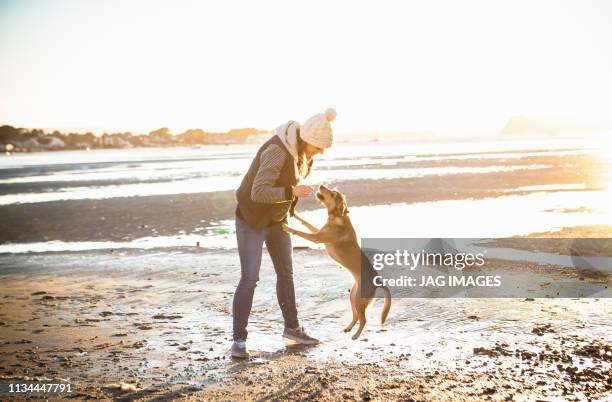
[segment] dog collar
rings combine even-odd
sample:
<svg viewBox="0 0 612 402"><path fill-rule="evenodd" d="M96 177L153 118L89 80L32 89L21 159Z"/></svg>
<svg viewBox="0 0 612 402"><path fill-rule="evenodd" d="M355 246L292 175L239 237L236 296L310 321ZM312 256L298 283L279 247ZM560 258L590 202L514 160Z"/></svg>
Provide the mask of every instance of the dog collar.
<svg viewBox="0 0 612 402"><path fill-rule="evenodd" d="M345 215L349 213L349 209L345 210L344 214L340 215L336 215L335 213L328 213L328 217L338 217L347 216Z"/></svg>

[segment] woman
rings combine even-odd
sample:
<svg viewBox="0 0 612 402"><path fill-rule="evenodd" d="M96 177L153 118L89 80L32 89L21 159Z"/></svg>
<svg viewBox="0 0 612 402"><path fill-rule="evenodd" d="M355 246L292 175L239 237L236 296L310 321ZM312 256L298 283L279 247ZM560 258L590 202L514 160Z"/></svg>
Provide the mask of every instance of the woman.
<svg viewBox="0 0 612 402"><path fill-rule="evenodd" d="M278 302L283 315L285 328L282 336L304 344L315 344L319 341L309 336L298 323L293 280L292 255L292 248L290 235L282 230L281 223L286 223L288 215L292 215L298 198L311 196L312 188L298 183L310 173L313 155L321 153L333 144L333 135L330 122L334 120L336 113L334 109L327 109L324 113L313 116L300 127L299 123L291 121L277 128L276 134L260 147L236 193L238 204L236 211L236 234L241 267L241 277L234 296L233 305L233 332L232 357L247 358L249 354L246 348L247 326L252 304L254 292L259 276L264 241L272 260L277 277L276 289Z"/></svg>

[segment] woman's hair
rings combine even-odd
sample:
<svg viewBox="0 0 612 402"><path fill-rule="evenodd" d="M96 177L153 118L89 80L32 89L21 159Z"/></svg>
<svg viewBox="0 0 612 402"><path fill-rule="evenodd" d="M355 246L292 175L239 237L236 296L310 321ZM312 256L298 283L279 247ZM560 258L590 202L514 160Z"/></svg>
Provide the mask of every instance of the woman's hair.
<svg viewBox="0 0 612 402"><path fill-rule="evenodd" d="M301 178L303 178L309 173L311 164L311 160L307 160L306 151L307 143L300 137L298 128L297 143L297 154L298 156L297 161L298 173Z"/></svg>

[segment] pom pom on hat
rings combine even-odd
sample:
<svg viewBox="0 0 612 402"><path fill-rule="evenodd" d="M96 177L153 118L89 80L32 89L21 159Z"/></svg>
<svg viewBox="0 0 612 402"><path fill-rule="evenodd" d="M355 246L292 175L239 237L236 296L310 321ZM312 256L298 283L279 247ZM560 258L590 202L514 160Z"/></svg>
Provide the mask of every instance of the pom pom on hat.
<svg viewBox="0 0 612 402"><path fill-rule="evenodd" d="M320 148L328 148L332 146L333 142L333 134L330 122L334 120L336 116L336 112L334 108L329 108L323 113L317 114L308 119L301 127L300 132L300 136L304 141Z"/></svg>

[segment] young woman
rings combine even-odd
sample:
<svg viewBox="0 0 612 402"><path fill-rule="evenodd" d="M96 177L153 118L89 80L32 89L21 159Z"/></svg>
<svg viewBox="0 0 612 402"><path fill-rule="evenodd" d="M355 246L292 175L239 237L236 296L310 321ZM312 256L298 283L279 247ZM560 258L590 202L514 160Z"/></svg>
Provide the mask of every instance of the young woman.
<svg viewBox="0 0 612 402"><path fill-rule="evenodd" d="M254 290L259 279L263 245L265 243L273 263L277 278L276 289L278 302L282 312L285 327L283 337L305 344L315 344L319 341L308 335L298 321L293 280L292 247L290 235L282 230L281 223L286 223L288 215L292 215L298 198L311 196L312 188L299 184L310 172L314 155L321 153L333 144L333 135L330 122L334 120L336 113L334 109L327 109L324 113L313 116L301 126L297 122L291 121L278 127L275 135L260 147L236 193L238 204L236 211L236 233L241 269L241 277L234 295L233 304L233 333L232 356L242 358L250 357L246 348L247 326L253 300Z"/></svg>

